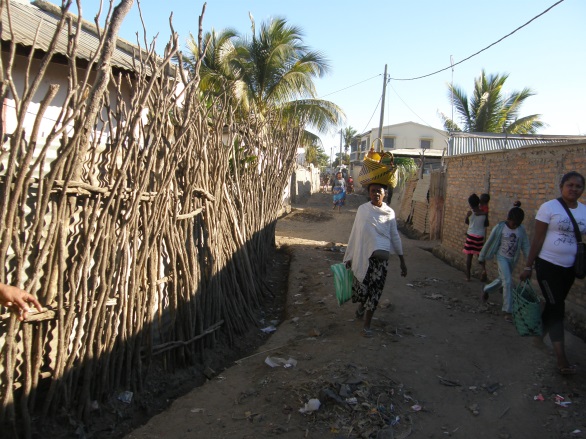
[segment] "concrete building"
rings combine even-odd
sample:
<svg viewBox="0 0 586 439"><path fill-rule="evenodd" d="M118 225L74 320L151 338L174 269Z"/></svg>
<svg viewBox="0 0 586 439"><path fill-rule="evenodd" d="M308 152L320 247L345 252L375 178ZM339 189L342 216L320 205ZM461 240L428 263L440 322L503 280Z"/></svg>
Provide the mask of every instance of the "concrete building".
<svg viewBox="0 0 586 439"><path fill-rule="evenodd" d="M438 166L448 146L448 132L413 122L404 122L397 124L384 126L380 135L378 127L357 135L352 141L350 149L350 172L356 181L360 172L365 155L372 145L378 151L383 147L385 151L389 151L396 157L410 157L417 161L425 157L425 171Z"/></svg>

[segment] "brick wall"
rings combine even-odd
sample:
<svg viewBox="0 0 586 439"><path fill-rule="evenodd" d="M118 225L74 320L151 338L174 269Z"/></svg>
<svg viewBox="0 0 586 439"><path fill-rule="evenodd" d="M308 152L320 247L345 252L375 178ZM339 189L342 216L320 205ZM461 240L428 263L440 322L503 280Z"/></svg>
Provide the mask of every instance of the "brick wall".
<svg viewBox="0 0 586 439"><path fill-rule="evenodd" d="M491 196L488 234L493 226L505 219L515 200L520 200L525 214L524 224L531 238L533 234L534 219L538 208L545 201L559 197L559 182L562 175L573 169L586 175L586 143L574 143L565 145L553 144L535 146L512 150L474 154L445 158L446 172L446 192L441 245L435 253L453 265L464 269L465 259L462 251L467 227L464 221L466 213L469 209L467 199L470 194L487 192ZM571 311L568 320L581 327L574 331L586 339L586 282L577 280L570 293L567 302ZM487 264L491 277L496 276L498 272L494 262ZM524 265L524 258L519 264L514 277L518 278L519 271ZM478 274L478 265L475 258L473 264L474 272ZM581 202L586 203L586 196L582 197Z"/></svg>

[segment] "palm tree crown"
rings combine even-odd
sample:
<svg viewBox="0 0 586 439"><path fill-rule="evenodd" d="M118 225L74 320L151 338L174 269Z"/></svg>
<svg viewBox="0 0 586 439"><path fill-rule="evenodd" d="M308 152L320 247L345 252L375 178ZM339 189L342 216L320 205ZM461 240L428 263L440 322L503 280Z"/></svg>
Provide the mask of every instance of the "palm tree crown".
<svg viewBox="0 0 586 439"><path fill-rule="evenodd" d="M318 132L325 132L329 127L340 123L344 115L339 107L331 102L318 99L313 80L322 76L329 71L329 64L321 53L311 50L303 43L301 30L297 27L288 25L284 19L276 18L262 24L257 32L254 20L251 15L252 37L244 37L231 30L207 33L203 41L205 50L200 71L201 79L200 86L206 91L217 95L225 93L239 108L241 114L254 114L255 118L262 119L277 112L284 125L292 121L315 128ZM183 59L188 69L196 64L200 51L195 40L191 38L188 48L190 55ZM308 132L306 138L313 142L317 137Z"/></svg>
<svg viewBox="0 0 586 439"><path fill-rule="evenodd" d="M459 86L448 85L449 97L463 124L462 128L453 120L441 113L444 124L444 128L449 131L508 133L513 134L533 134L545 125L540 119L541 115L537 114L519 117L520 108L527 98L535 94L531 89L525 88L520 91L513 91L506 97L503 92L503 87L509 75L505 74L486 75L483 69L480 76L475 79L473 96L469 100L465 92Z"/></svg>

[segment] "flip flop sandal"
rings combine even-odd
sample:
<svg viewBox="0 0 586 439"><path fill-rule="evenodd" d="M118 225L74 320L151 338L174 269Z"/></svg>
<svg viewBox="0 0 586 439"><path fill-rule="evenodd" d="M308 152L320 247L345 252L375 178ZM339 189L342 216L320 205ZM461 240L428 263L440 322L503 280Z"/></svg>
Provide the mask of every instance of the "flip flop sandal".
<svg viewBox="0 0 586 439"><path fill-rule="evenodd" d="M361 337L362 336L366 338L371 338L373 337L373 333L372 330L368 329L362 329L361 333Z"/></svg>

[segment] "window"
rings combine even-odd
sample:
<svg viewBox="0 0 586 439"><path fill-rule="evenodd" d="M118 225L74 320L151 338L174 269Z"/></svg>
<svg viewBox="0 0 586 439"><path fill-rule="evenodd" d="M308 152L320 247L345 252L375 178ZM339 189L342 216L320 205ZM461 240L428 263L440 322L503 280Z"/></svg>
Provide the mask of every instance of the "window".
<svg viewBox="0 0 586 439"><path fill-rule="evenodd" d="M386 150L395 148L395 138L393 137L384 137L383 143L384 145L384 149Z"/></svg>
<svg viewBox="0 0 586 439"><path fill-rule="evenodd" d="M367 147L367 142L366 140L362 140L361 145L361 151L366 151Z"/></svg>
<svg viewBox="0 0 586 439"><path fill-rule="evenodd" d="M431 148L432 143L432 139L420 139L420 148L426 150Z"/></svg>

